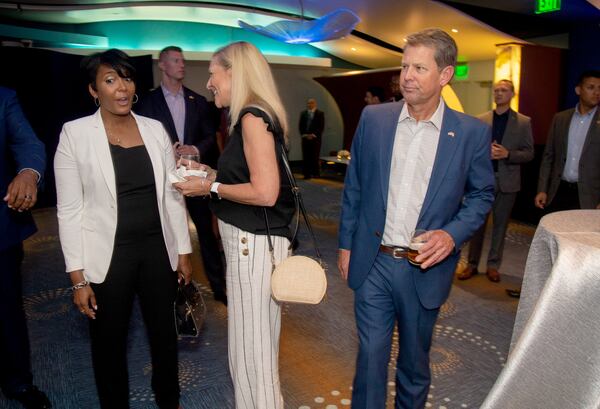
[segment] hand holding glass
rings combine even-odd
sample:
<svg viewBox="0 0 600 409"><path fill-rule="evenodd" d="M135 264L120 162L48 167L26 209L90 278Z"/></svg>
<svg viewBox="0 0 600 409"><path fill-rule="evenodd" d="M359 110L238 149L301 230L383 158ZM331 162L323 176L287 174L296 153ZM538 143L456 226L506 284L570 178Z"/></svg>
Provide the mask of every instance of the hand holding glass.
<svg viewBox="0 0 600 409"><path fill-rule="evenodd" d="M420 266L422 262L418 262L416 259L422 246L428 241L431 233L423 229L418 229L413 232L409 246L408 255L408 260L412 265Z"/></svg>
<svg viewBox="0 0 600 409"><path fill-rule="evenodd" d="M177 172L182 176L191 176L206 177L207 173L204 168L205 166L200 163L200 155L194 154L184 154L180 156L178 163L179 167Z"/></svg>

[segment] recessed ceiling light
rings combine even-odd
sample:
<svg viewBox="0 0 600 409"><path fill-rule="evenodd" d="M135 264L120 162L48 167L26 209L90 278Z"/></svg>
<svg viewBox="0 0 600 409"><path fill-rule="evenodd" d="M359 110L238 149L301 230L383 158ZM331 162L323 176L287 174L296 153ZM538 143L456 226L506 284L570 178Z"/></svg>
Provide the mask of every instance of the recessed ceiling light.
<svg viewBox="0 0 600 409"><path fill-rule="evenodd" d="M358 50L354 47L352 47L351 49L352 51L356 51Z"/></svg>
<svg viewBox="0 0 600 409"><path fill-rule="evenodd" d="M458 33L458 29L452 28L454 29L451 29L452 32L457 33Z"/></svg>

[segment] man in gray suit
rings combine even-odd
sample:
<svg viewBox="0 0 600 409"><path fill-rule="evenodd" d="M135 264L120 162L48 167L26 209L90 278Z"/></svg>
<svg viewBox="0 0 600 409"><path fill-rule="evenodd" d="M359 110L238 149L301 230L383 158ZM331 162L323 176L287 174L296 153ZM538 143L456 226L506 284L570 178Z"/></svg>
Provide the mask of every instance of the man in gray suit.
<svg viewBox="0 0 600 409"><path fill-rule="evenodd" d="M579 97L579 102L576 107L557 113L554 117L547 140L540 168L538 184L538 192L535 198L535 206L548 212L575 209L589 209L600 208L600 110L597 106L600 102L600 70L583 72L574 90Z"/></svg>
<svg viewBox="0 0 600 409"><path fill-rule="evenodd" d="M478 118L492 127L492 135L491 156L495 174L495 199L491 213L492 217L492 240L487 259L487 266L486 275L491 282L500 282L500 274L498 270L502 260L505 236L510 216L517 194L521 187L521 165L532 160L534 155L532 131L530 118L510 109L510 103L514 95L514 84L509 80L500 80L495 84L493 89L496 106L495 110L482 114ZM486 224L485 222L469 242L468 266L456 275L459 280L469 279L476 273L482 250Z"/></svg>

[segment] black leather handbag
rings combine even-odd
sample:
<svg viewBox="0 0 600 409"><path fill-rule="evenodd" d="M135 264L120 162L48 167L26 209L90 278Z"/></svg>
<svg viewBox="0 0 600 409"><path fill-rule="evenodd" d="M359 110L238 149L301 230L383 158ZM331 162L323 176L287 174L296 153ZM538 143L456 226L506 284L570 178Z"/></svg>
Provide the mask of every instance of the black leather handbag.
<svg viewBox="0 0 600 409"><path fill-rule="evenodd" d="M193 281L186 285L182 278L178 285L177 293L174 307L174 311L177 335L180 337L198 337L206 316L206 306L203 298L197 284Z"/></svg>

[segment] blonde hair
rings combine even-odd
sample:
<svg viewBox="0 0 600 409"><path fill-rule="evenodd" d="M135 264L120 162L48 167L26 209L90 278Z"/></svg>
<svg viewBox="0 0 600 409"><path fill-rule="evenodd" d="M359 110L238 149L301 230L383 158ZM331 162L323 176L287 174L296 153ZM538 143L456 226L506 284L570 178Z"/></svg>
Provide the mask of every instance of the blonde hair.
<svg viewBox="0 0 600 409"><path fill-rule="evenodd" d="M230 115L231 121L229 129L230 134L238 119L240 113L245 107L254 106L264 110L274 123L278 123L282 130L287 145L288 124L286 112L280 97L270 68L265 58L257 48L251 43L241 41L232 43L216 51L213 55L215 62L227 69L231 69L231 76L232 80L231 87Z"/></svg>

